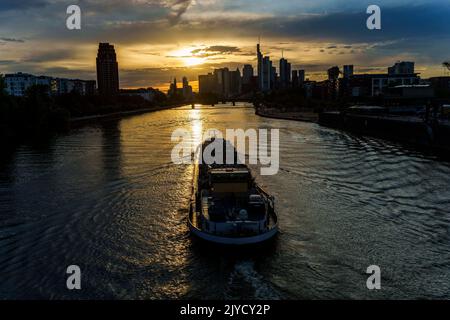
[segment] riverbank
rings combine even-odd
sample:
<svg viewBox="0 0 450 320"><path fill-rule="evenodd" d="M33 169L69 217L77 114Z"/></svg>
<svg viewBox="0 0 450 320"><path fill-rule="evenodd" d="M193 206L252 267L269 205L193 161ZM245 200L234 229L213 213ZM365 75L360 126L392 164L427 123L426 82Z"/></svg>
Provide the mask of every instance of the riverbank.
<svg viewBox="0 0 450 320"><path fill-rule="evenodd" d="M71 126L75 125L75 126L101 119L107 119L121 117L131 115L136 115L164 110L175 108L185 105L185 103L181 104L177 104L164 106L158 106L140 109L125 111L115 112L111 113L94 115L81 117L72 117L69 121Z"/></svg>
<svg viewBox="0 0 450 320"><path fill-rule="evenodd" d="M416 146L420 148L425 148L447 156L450 154L450 142L448 138L450 135L450 122L442 120L425 121L421 118L416 116L403 116L384 114L376 115L360 114L356 114L337 112L324 112L319 115L319 124L325 126L347 131L358 134L373 136L389 140L401 142Z"/></svg>
<svg viewBox="0 0 450 320"><path fill-rule="evenodd" d="M124 111L119 111L101 114L77 117L64 116L54 121L57 125L47 125L39 129L27 130L15 130L13 127L0 124L0 142L10 150L14 150L18 146L24 143L26 144L30 143L34 144L49 140L55 134L68 132L72 129L81 127L84 125L108 119L119 119L123 117L142 114L176 108L187 104L185 104L178 103L169 105L140 108Z"/></svg>
<svg viewBox="0 0 450 320"><path fill-rule="evenodd" d="M278 119L288 120L317 123L319 118L317 113L310 111L282 111L277 108L269 108L260 106L255 108L255 114L262 117Z"/></svg>

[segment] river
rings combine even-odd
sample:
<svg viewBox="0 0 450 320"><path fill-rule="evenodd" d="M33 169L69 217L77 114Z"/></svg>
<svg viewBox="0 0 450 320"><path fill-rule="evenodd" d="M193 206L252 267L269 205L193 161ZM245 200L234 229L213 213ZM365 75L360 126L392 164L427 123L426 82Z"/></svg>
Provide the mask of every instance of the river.
<svg viewBox="0 0 450 320"><path fill-rule="evenodd" d="M235 106L201 106L193 110L188 106L139 115L107 120L77 128L43 143L18 146L12 154L3 154L0 166L0 299L355 299L450 298L450 163L385 140L357 136L309 123L258 117L249 105L239 104ZM187 207L191 191L192 165L173 165L170 154L174 144L169 138L176 128L184 128L193 132L196 140L204 129L249 128L280 128L280 171L274 176L260 176L258 170L253 170L259 183L275 196L280 223L280 233L272 244L247 252L213 248L190 238L186 223ZM81 267L82 290L68 290L66 269L70 264ZM377 264L381 270L381 290L368 290L366 268Z"/></svg>

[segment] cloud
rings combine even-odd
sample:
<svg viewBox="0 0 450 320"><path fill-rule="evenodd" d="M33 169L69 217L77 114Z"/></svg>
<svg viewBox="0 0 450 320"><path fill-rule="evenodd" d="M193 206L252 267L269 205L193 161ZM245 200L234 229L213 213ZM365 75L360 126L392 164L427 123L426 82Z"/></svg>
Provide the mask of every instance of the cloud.
<svg viewBox="0 0 450 320"><path fill-rule="evenodd" d="M19 11L44 7L50 4L48 1L42 0L1 0L0 3L0 11Z"/></svg>
<svg viewBox="0 0 450 320"><path fill-rule="evenodd" d="M16 63L16 61L12 60L0 60L0 65L11 65Z"/></svg>
<svg viewBox="0 0 450 320"><path fill-rule="evenodd" d="M76 57L77 56L77 52L73 50L69 49L51 49L47 51L45 51L33 52L28 55L24 57L23 61L28 62L46 62L59 61L67 59L72 59Z"/></svg>
<svg viewBox="0 0 450 320"><path fill-rule="evenodd" d="M24 40L20 39L10 38L4 37L0 37L0 41L7 42L12 42L21 43L25 42Z"/></svg>
<svg viewBox="0 0 450 320"><path fill-rule="evenodd" d="M186 12L192 3L194 1L190 0L172 0L167 3L167 5L170 9L170 12L168 16L169 22L173 25L177 24L180 20L182 15Z"/></svg>
<svg viewBox="0 0 450 320"><path fill-rule="evenodd" d="M214 45L216 46L210 46L208 47L195 49L190 52L193 56L206 58L207 57L211 57L219 55L228 55L236 53L241 53L241 49L235 46Z"/></svg>
<svg viewBox="0 0 450 320"><path fill-rule="evenodd" d="M210 46L204 49L203 50L207 52L215 52L223 54L228 54L242 51L238 47L234 46L226 46L216 45L214 46Z"/></svg>
<svg viewBox="0 0 450 320"><path fill-rule="evenodd" d="M11 70L15 60L20 61L13 66L19 71L71 73L85 75L88 68L95 74L95 55L98 42L108 41L116 45L120 65L124 68L171 65L178 62L174 59L167 59L167 53L177 49L192 48L186 53L213 62L220 62L224 66L254 62L255 49L253 45L261 34L264 53L270 55L275 62L283 49L287 58L293 63L320 71L315 67L325 70L327 64L351 63L369 68L373 66L386 66L398 59L414 59L418 65L439 64L449 58L450 46L450 5L449 1L401 0L390 0L381 5L382 13L382 30L371 31L366 28L366 11L368 0L352 0L331 2L324 0L307 1L303 0L235 0L231 1L217 0L78 0L83 12L82 32L72 32L65 28L65 8L71 0L0 0L0 29L4 39L0 38L2 70ZM125 79L129 83L168 77L163 71L153 69L134 73L125 68ZM56 69L62 65L70 70ZM187 69L179 69L183 72L191 74ZM202 69L191 69L194 74Z"/></svg>

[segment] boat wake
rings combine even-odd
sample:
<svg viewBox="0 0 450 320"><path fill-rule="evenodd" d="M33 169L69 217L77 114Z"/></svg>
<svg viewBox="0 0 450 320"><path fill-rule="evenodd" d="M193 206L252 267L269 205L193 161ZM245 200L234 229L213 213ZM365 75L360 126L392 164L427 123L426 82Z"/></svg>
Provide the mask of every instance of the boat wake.
<svg viewBox="0 0 450 320"><path fill-rule="evenodd" d="M266 281L264 276L258 273L255 269L255 265L254 261L244 260L236 262L233 270L230 274L225 292L225 299L240 299L244 297L248 299L269 300L277 300L282 298L281 294L269 283Z"/></svg>

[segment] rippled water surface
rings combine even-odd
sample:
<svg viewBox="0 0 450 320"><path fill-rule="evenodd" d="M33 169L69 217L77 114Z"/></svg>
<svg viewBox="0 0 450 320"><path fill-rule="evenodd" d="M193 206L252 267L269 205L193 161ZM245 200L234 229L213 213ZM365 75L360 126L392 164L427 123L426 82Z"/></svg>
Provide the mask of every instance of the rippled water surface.
<svg viewBox="0 0 450 320"><path fill-rule="evenodd" d="M80 128L36 146L21 146L9 155L3 155L0 164L0 298L67 299L89 298L108 299L212 298L219 299L255 298L259 299L364 298L450 298L450 164L382 140L355 136L309 123L261 118L254 115L253 109L241 104L238 108L186 107L112 120ZM249 252L214 249L190 238L186 224L187 205L191 190L192 166L172 164L170 154L174 144L170 138L176 127L192 130L194 140L207 128L280 128L280 172L274 176L259 176L259 170L254 170L258 180L276 199L281 231L276 241L269 245ZM373 264L380 265L382 273L382 289L376 292L366 289L366 268ZM66 290L66 267L73 264L82 268L82 291Z"/></svg>

